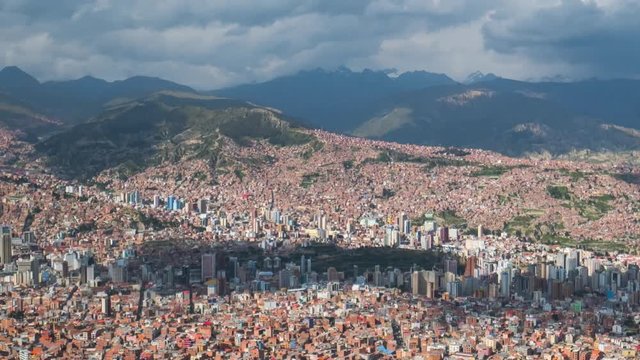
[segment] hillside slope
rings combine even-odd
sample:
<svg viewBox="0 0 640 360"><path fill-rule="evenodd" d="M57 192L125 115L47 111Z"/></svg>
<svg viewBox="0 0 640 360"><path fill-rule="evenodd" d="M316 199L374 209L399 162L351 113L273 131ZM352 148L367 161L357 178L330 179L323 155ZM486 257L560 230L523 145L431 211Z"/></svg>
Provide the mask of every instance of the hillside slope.
<svg viewBox="0 0 640 360"><path fill-rule="evenodd" d="M379 108L384 108L381 115L367 120L352 131L355 135L409 143L449 146L458 146L488 149L515 156L531 153L549 152L553 154L563 154L578 149L619 151L640 149L640 137L634 132L620 126L610 126L598 118L572 111L569 107L536 93L497 89L489 83L482 83L477 85L440 87L405 93L390 99Z"/></svg>
<svg viewBox="0 0 640 360"><path fill-rule="evenodd" d="M310 140L309 136L295 130L296 125L274 111L239 101L181 93L168 93L164 92L136 101L119 104L109 108L93 121L77 125L38 144L35 149L47 156L49 164L69 175L83 177L94 175L105 169L119 168L122 175L129 175L150 166L165 162L176 162L192 158L206 159L216 161L218 144L224 137L245 145L253 139L265 139L276 145L286 145L304 143Z"/></svg>

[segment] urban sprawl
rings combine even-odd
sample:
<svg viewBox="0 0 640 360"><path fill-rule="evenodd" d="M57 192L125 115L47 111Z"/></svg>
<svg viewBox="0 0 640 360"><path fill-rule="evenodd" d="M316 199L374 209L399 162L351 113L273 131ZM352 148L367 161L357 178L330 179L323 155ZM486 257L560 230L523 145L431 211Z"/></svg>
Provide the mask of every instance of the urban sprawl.
<svg viewBox="0 0 640 360"><path fill-rule="evenodd" d="M413 156L456 158L442 149L384 143L314 131L324 149L308 154L309 146L274 148L260 143L244 148L228 142L226 152L255 162L232 169L213 169L202 160L156 166L124 179L107 170L86 182L62 180L37 160L23 166L3 165L0 186L2 201L0 259L0 358L33 359L492 359L596 360L640 358L640 256L637 251L639 187L598 173L597 165L558 161L513 159L484 151L466 150L465 159L506 170L495 176L463 176L474 164L435 166L425 173L424 164L389 160L380 166L380 149ZM509 222L514 216L557 226L563 235L545 243ZM604 199L603 188L613 205L597 217L575 209L562 205L580 198ZM3 131L0 146L13 164L30 151L29 146ZM565 199L555 197L550 182L572 191ZM591 173L589 180L574 174Z"/></svg>

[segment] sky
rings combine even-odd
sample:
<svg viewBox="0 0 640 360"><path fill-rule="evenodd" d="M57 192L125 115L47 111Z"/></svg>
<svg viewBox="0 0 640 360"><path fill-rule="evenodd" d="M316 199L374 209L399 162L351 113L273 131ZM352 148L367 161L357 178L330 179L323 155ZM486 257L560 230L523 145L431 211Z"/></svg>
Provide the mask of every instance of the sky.
<svg viewBox="0 0 640 360"><path fill-rule="evenodd" d="M458 81L477 70L515 79L581 78L639 78L640 71L640 0L224 0L0 0L0 66L17 65L41 80L73 79L87 75L114 80L136 75L157 76L189 85L199 89L213 89L243 83L265 81L275 77L319 67L330 69L345 66L354 69L395 69L399 72L421 70L447 74Z"/></svg>

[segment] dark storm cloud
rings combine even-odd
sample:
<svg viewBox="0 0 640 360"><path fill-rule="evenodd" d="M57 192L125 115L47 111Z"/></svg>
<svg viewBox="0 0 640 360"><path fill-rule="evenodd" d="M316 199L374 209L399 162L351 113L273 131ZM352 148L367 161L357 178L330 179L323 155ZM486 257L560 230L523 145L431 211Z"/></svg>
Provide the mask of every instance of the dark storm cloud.
<svg viewBox="0 0 640 360"><path fill-rule="evenodd" d="M637 31L632 15L637 16L637 6L630 2L624 6L585 4L574 1L557 6L552 1L462 0L280 0L267 1L245 0L102 0L84 1L0 0L0 65L19 65L42 79L78 77L88 74L113 79L138 74L160 76L202 88L212 88L246 81L261 80L307 68L340 66L429 70L449 73L459 77L474 70L493 71L509 76L524 77L574 71L573 62L595 70L614 64L623 73L632 72L631 63L615 58L611 54L638 59L637 49L623 48ZM590 31L589 25L596 21L599 31ZM540 17L552 26L546 27L539 22ZM601 47L610 51L606 54L596 51ZM579 11L579 17L571 17L571 11Z"/></svg>
<svg viewBox="0 0 640 360"><path fill-rule="evenodd" d="M483 31L487 48L506 54L520 54L538 61L561 61L585 68L585 76L620 77L635 77L640 75L640 3L636 1L592 1L564 0L556 5L540 9L516 16L507 12L497 12L489 22L484 26Z"/></svg>

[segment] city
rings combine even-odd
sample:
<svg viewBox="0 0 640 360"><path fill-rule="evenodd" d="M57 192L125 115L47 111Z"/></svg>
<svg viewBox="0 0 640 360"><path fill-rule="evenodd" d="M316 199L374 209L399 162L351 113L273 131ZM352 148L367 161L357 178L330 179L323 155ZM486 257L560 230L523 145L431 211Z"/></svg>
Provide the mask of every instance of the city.
<svg viewBox="0 0 640 360"><path fill-rule="evenodd" d="M318 151L296 169L316 168L329 157L342 172L294 190L291 176L279 176L311 146L275 149L258 144L253 148L232 150L264 154L275 151L270 162L261 168L243 169L255 182L243 181L236 172L219 172L213 186L203 186L197 178L213 176L199 160L153 168L125 180L116 180L107 172L86 185L57 179L34 164L24 172L6 170L3 190L2 264L2 351L6 356L92 358L367 358L480 359L494 356L581 359L636 358L640 313L640 258L632 247L597 248L598 241L576 248L539 242L507 227L495 228L500 212L492 209L476 217L488 221L472 227L439 207L442 195L455 202L456 191L438 188L438 178L456 173L463 182L464 166L436 166L437 175L426 173L418 180L438 193L422 201L424 213L416 212L418 203L402 196L415 193L409 180L401 180L408 192L385 180L372 180L366 190L341 186L340 177L352 171L335 152ZM605 217L570 234L579 238L590 227L620 234L636 234L637 220L626 223L620 211L614 219ZM376 164L357 152L349 152L354 165L363 163L359 174L383 175L378 166L409 177L416 163ZM351 138L314 131L326 149L346 141L370 154L394 144ZM523 162L498 178L484 178L502 193L524 168L528 177L539 164ZM433 157L442 150L404 145L393 150ZM496 155L470 150L465 160L495 162ZM640 189L617 186L630 199L640 199ZM542 164L548 169L579 165L561 161L547 161ZM377 184L384 183L396 194L389 199L384 196ZM505 166L524 161L498 157ZM576 216L562 215L568 225ZM483 197L493 190L485 187Z"/></svg>
<svg viewBox="0 0 640 360"><path fill-rule="evenodd" d="M0 360L640 360L640 6L639 0L233 0L63 0L0 0Z"/></svg>

